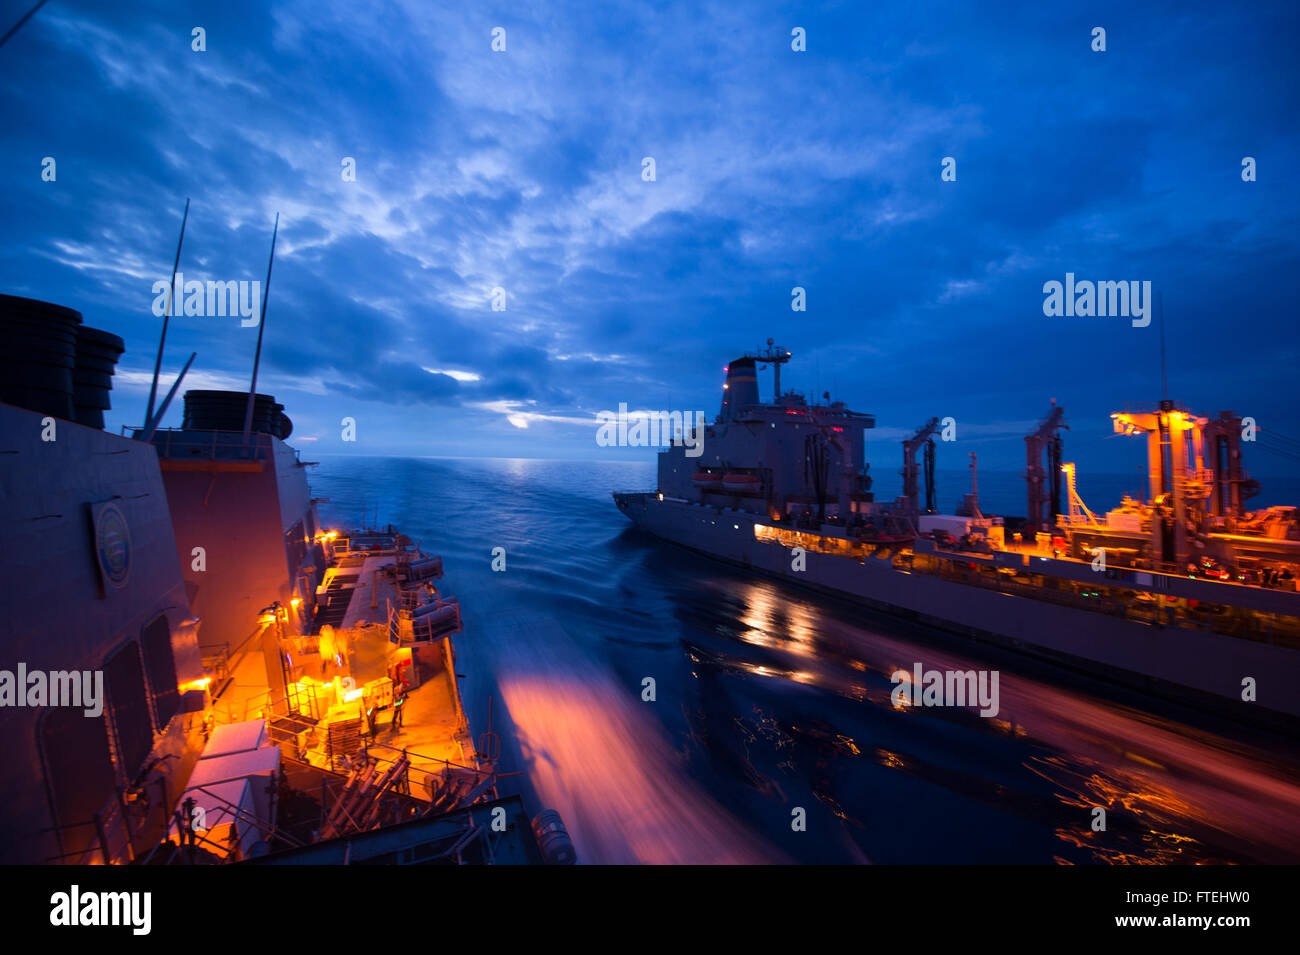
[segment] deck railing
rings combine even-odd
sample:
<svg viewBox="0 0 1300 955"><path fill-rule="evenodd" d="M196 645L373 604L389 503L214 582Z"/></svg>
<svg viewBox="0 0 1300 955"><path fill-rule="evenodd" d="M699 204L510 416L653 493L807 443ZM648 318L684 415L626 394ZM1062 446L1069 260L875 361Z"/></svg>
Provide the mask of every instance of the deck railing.
<svg viewBox="0 0 1300 955"><path fill-rule="evenodd" d="M246 438L242 431L216 431L173 428L155 430L150 441L159 452L160 457L167 459L250 460L258 460L269 455L271 435L254 431ZM122 434L138 438L141 433L140 429L124 427Z"/></svg>
<svg viewBox="0 0 1300 955"><path fill-rule="evenodd" d="M161 837L169 813L167 780L164 776L153 784L130 790L136 798L128 799L126 788L119 788L103 807L88 820L51 827L45 831L54 833L61 847L73 839L85 842L80 847L55 854L47 859L46 863L82 865L103 864L107 865L133 863L137 857L137 841L152 845L156 837ZM148 797L155 784L158 801Z"/></svg>

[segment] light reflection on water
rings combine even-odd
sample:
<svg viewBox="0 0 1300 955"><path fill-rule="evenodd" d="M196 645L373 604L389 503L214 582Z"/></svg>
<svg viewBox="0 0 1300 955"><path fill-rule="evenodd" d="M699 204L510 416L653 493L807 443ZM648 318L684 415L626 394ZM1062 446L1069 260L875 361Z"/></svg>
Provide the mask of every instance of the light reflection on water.
<svg viewBox="0 0 1300 955"><path fill-rule="evenodd" d="M983 720L972 711L894 706L888 675L896 669L975 669L983 665L965 644L934 645L898 624L734 570L632 531L607 495L653 484L653 465L324 458L313 491L331 498L322 515L351 525L366 503L445 558L447 591L460 597L467 631L456 640L467 705L476 732L486 727L487 698L494 697L494 726L505 731L507 768L526 769L530 805L559 808L585 862L755 861L1068 863L1300 861L1300 770L1294 749L1244 731L1211 732L1100 699L1079 686L1000 662L1000 712ZM495 574L488 565L493 546L507 548L508 572ZM793 808L807 810L807 832L791 830ZM656 679L656 701L640 699L645 676ZM1090 828L1097 806L1107 809L1106 832Z"/></svg>
<svg viewBox="0 0 1300 955"><path fill-rule="evenodd" d="M606 863L751 863L783 860L781 855L752 834L698 784L680 772L680 758L653 717L651 706L610 679L609 675L572 652L562 631L551 622L530 617L522 619L514 633L533 642L527 650L510 652L497 677L501 697L516 728L525 767L542 805L559 810L584 861Z"/></svg>

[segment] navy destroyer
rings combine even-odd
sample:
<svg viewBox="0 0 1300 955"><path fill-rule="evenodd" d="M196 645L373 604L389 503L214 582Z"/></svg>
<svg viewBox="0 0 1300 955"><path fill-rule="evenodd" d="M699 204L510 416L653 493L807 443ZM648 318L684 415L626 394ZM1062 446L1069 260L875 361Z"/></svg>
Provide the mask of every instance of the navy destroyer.
<svg viewBox="0 0 1300 955"><path fill-rule="evenodd" d="M767 347L729 363L720 413L691 450L678 441L659 454L657 487L652 491L614 493L617 507L641 529L701 553L933 627L1038 657L1144 691L1294 734L1300 723L1300 513L1292 506L1248 511L1244 503L1258 487L1242 467L1242 419L1229 412L1201 418L1165 399L1152 409L1112 414L1115 433L1143 436L1148 446L1149 492L1143 500L1126 499L1103 516L1088 511L1075 487L1075 465L1062 460L1063 409L1055 406L1027 439L1027 513L1023 520L983 515L974 486L957 514L938 514L934 505L934 438L942 426L936 417L903 443L903 496L893 501L875 501L865 455L865 435L876 419L829 400L818 404L780 386L780 367L793 356L768 340ZM766 364L774 368L774 400L761 401L757 373Z"/></svg>
<svg viewBox="0 0 1300 955"><path fill-rule="evenodd" d="M0 295L0 331L10 346L0 360L0 581L0 731L10 751L0 775L0 863L211 864L238 862L573 863L577 854L556 812L546 809L530 820L520 796L498 792L500 741L491 728L473 738L456 681L454 636L462 631L459 603L438 590L443 562L394 528L322 528L302 459L287 442L293 427L281 404L256 389L266 305L263 297L252 383L247 391L187 391L180 428L159 426L195 355L155 408L169 302L144 424L115 435L103 429L122 338L84 325L80 313L56 304Z"/></svg>

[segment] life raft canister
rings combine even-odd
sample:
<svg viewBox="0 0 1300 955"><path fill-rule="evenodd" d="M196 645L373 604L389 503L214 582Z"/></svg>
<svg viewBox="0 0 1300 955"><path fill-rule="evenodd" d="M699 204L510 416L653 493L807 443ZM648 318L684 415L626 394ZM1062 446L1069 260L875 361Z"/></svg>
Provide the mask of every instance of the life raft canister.
<svg viewBox="0 0 1300 955"><path fill-rule="evenodd" d="M576 850L558 812L552 809L543 809L531 822L545 865L573 865L576 861Z"/></svg>

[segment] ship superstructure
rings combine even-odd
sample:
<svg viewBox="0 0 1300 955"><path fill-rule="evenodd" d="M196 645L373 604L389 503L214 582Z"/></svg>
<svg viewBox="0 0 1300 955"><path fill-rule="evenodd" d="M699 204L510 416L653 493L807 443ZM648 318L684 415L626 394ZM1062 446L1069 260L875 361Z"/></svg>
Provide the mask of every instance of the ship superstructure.
<svg viewBox="0 0 1300 955"><path fill-rule="evenodd" d="M305 620L313 613L312 596L323 572L322 556L312 543L319 529L306 475L307 462L287 442L292 425L271 396L257 395L257 406L266 408L246 436L239 427L248 393L191 391L185 394L184 418L180 429L154 429L151 440L158 453L177 536L178 553L194 608L205 621L205 643L237 647L253 628L260 609L276 601L297 607Z"/></svg>
<svg viewBox="0 0 1300 955"><path fill-rule="evenodd" d="M315 507L306 476L307 464L286 441L293 428L281 405L265 394L256 396L254 415L248 433L242 431L248 392L188 391L184 397L184 416L179 429L137 428L136 437L148 437L159 459L188 598L196 614L203 619L203 653L215 676L214 695L235 695L267 687L261 655L274 652L259 621L269 607L282 608L295 628L304 628L315 612L315 593L326 568Z"/></svg>
<svg viewBox="0 0 1300 955"><path fill-rule="evenodd" d="M770 343L766 349L742 356L728 365L720 413L714 423L704 429L701 455L689 458L684 447L677 444L659 458L659 491L668 496L703 504L715 504L780 520L796 514L850 520L873 500L865 464L865 429L874 427L874 416L849 411L842 403L810 404L797 392L780 393L779 370L790 354ZM760 403L757 376L760 364L772 363L778 393L773 404Z"/></svg>
<svg viewBox="0 0 1300 955"><path fill-rule="evenodd" d="M7 752L0 774L0 798L4 805L0 860L10 864L131 862L155 844L167 823L172 805L202 746L206 687L198 640L199 625L187 598L158 457L151 446L102 430L121 338L85 326L79 312L31 299L0 295L0 328L8 341L0 382L0 582L0 726Z"/></svg>
<svg viewBox="0 0 1300 955"><path fill-rule="evenodd" d="M864 429L874 426L874 417L850 412L840 402L813 404L779 386L779 366L792 355L770 344L729 364L722 411L703 436L703 453L693 460L679 443L660 453L655 491L613 495L622 513L655 535L725 560L955 633L1000 645L1251 721L1296 729L1300 703L1300 510L1285 507L1248 512L1244 503L1258 487L1241 464L1242 419L1229 412L1201 418L1170 403L1112 415L1116 432L1143 436L1148 443L1150 480L1145 501L1127 499L1103 516L1090 512L1076 491L1074 463L1061 461L1064 410L1054 406L1027 443L1027 517L1019 519L983 515L975 482L957 514L936 514L933 489L933 438L942 423L933 418L902 444L904 493L897 501L875 502L864 456ZM756 370L767 361L777 369L774 401L759 399Z"/></svg>

